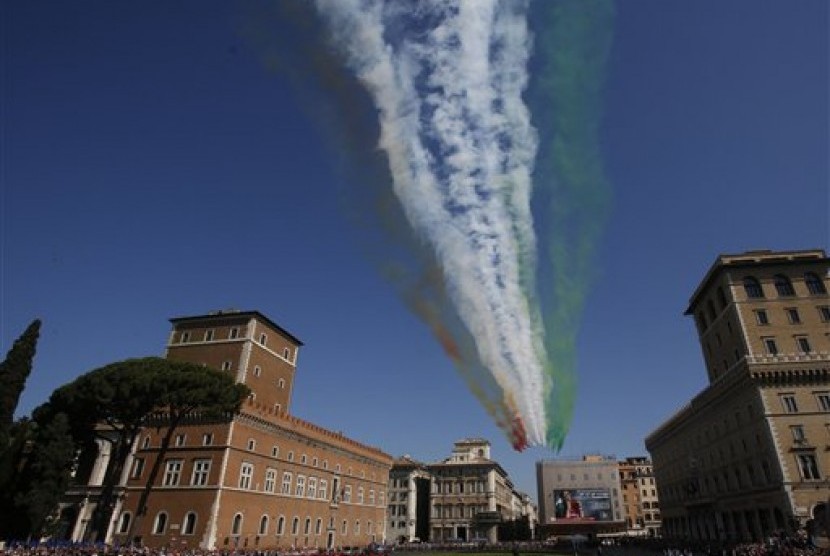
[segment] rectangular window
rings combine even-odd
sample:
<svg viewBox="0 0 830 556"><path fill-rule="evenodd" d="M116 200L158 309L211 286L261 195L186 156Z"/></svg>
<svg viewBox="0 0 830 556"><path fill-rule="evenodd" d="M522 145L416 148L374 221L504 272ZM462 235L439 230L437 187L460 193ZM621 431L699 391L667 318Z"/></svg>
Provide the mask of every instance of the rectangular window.
<svg viewBox="0 0 830 556"><path fill-rule="evenodd" d="M283 494L290 495L291 491L292 475L290 472L284 472L283 477L281 488L281 493Z"/></svg>
<svg viewBox="0 0 830 556"><path fill-rule="evenodd" d="M211 460L207 459L196 459L194 462L191 480L191 485L196 486L202 486L207 485L208 481Z"/></svg>
<svg viewBox="0 0 830 556"><path fill-rule="evenodd" d="M297 479L295 493L296 497L303 497L305 494L305 477L301 475L297 475Z"/></svg>
<svg viewBox="0 0 830 556"><path fill-rule="evenodd" d="M203 445L206 446L212 445L213 441L213 434L211 433L204 433L203 436Z"/></svg>
<svg viewBox="0 0 830 556"><path fill-rule="evenodd" d="M238 338L239 329L235 327L234 327L230 329L229 334L229 339L234 339Z"/></svg>
<svg viewBox="0 0 830 556"><path fill-rule="evenodd" d="M184 332L181 334L180 341L181 343L185 343L189 342L190 338L190 333L188 332Z"/></svg>
<svg viewBox="0 0 830 556"><path fill-rule="evenodd" d="M263 333L263 334L260 335L259 339L259 343L264 346L267 344L267 335Z"/></svg>
<svg viewBox="0 0 830 556"><path fill-rule="evenodd" d="M756 310L755 312L756 318L756 322L760 325L768 325L769 321L768 316L766 310Z"/></svg>
<svg viewBox="0 0 830 556"><path fill-rule="evenodd" d="M797 413L798 409L796 401L795 396L791 394L786 394L781 396L782 404L786 413Z"/></svg>
<svg viewBox="0 0 830 556"><path fill-rule="evenodd" d="M793 439L796 443L804 443L805 440L804 429L802 425L794 425L790 427Z"/></svg>
<svg viewBox="0 0 830 556"><path fill-rule="evenodd" d="M131 478L137 478L141 477L144 468L145 460L142 458L136 458L133 463L131 475Z"/></svg>
<svg viewBox="0 0 830 556"><path fill-rule="evenodd" d="M209 342L213 340L214 336L214 330L210 329L212 330L207 330L205 333L204 340L205 342Z"/></svg>
<svg viewBox="0 0 830 556"><path fill-rule="evenodd" d="M771 355L778 355L778 350L776 342L774 338L762 338L767 353Z"/></svg>
<svg viewBox="0 0 830 556"><path fill-rule="evenodd" d="M825 412L830 411L830 392L817 392L816 397L819 409Z"/></svg>
<svg viewBox="0 0 830 556"><path fill-rule="evenodd" d="M785 309L787 316L789 324L800 324L801 322L800 316L798 310L795 308L787 308Z"/></svg>
<svg viewBox="0 0 830 556"><path fill-rule="evenodd" d="M798 349L801 353L808 353L812 352L810 342L806 336L796 337L796 342Z"/></svg>
<svg viewBox="0 0 830 556"><path fill-rule="evenodd" d="M240 489L250 489L253 472L253 464L245 462L241 464L240 472L239 481L238 485Z"/></svg>
<svg viewBox="0 0 830 556"><path fill-rule="evenodd" d="M318 498L319 499L327 499L327 480L323 479L321 479L319 483Z"/></svg>
<svg viewBox="0 0 830 556"><path fill-rule="evenodd" d="M821 478L816 459L814 454L799 454L798 457L799 466L803 480L818 480Z"/></svg>
<svg viewBox="0 0 830 556"><path fill-rule="evenodd" d="M175 445L176 447L180 447L185 445L186 437L184 434L177 434L175 438Z"/></svg>
<svg viewBox="0 0 830 556"><path fill-rule="evenodd" d="M276 474L276 470L272 468L267 468L265 475L264 490L271 493L275 492Z"/></svg>
<svg viewBox="0 0 830 556"><path fill-rule="evenodd" d="M363 504L364 502L364 490L363 486L358 488L358 493L357 500L358 504Z"/></svg>
<svg viewBox="0 0 830 556"><path fill-rule="evenodd" d="M819 306L818 309L820 317L822 322L830 322L830 306Z"/></svg>
<svg viewBox="0 0 830 556"><path fill-rule="evenodd" d="M168 460L166 463L165 474L163 482L163 486L177 486L179 483L182 467L182 460L178 459L174 460Z"/></svg>
<svg viewBox="0 0 830 556"><path fill-rule="evenodd" d="M221 368L223 371L227 371L231 369L232 363L231 361L223 361Z"/></svg>
<svg viewBox="0 0 830 556"><path fill-rule="evenodd" d="M316 490L317 490L317 477L309 477L307 484L307 497L312 499L316 498L317 494Z"/></svg>
<svg viewBox="0 0 830 556"><path fill-rule="evenodd" d="M351 496L352 490L350 485L346 485L344 489L343 497L343 501L346 503L350 503L351 501Z"/></svg>

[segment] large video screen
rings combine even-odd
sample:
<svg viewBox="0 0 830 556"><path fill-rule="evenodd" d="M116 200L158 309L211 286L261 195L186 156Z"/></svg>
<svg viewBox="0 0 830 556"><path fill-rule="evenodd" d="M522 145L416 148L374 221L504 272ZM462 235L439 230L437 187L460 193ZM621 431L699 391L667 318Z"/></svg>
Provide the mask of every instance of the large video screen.
<svg viewBox="0 0 830 556"><path fill-rule="evenodd" d="M553 491L554 509L554 521L560 521L570 520L575 521L613 521L613 514L609 489L588 488L590 489L566 489Z"/></svg>

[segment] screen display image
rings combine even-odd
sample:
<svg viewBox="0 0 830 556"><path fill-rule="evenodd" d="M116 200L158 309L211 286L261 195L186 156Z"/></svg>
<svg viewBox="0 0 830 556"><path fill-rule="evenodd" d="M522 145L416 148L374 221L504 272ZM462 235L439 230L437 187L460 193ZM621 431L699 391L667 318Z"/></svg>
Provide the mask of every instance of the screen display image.
<svg viewBox="0 0 830 556"><path fill-rule="evenodd" d="M610 492L608 489L564 489L553 491L554 509L554 517L555 521L570 520L599 521L613 521Z"/></svg>

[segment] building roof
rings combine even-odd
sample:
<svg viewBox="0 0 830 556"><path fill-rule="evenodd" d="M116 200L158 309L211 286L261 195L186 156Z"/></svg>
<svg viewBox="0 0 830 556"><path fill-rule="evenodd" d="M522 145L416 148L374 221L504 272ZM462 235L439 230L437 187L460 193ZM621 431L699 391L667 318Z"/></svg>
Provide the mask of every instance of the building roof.
<svg viewBox="0 0 830 556"><path fill-rule="evenodd" d="M691 297L687 308L684 312L685 316L693 314L693 308L698 304L698 299L708 288L725 267L738 268L756 267L763 264L802 264L806 262L826 262L830 260L823 249L807 249L809 250L786 251L757 250L736 254L722 254L718 256Z"/></svg>
<svg viewBox="0 0 830 556"><path fill-rule="evenodd" d="M393 467L424 467L425 464L416 460L412 459L409 455L404 455L397 458L393 461Z"/></svg>
<svg viewBox="0 0 830 556"><path fill-rule="evenodd" d="M230 317L243 318L254 318L264 323L273 329L284 335L290 340L300 346L304 345L302 341L266 316L261 312L254 310L245 311L234 309L227 309L223 310L213 311L203 315L191 316L175 317L168 320L175 325L194 322L216 320L225 320Z"/></svg>

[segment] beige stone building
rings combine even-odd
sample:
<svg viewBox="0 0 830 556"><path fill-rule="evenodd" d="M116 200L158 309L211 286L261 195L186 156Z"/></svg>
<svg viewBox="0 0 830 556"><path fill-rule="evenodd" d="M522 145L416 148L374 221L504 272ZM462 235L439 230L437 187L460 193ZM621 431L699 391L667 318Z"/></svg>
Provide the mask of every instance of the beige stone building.
<svg viewBox="0 0 830 556"><path fill-rule="evenodd" d="M539 526L542 532L542 538L565 535L582 534L591 536L623 534L625 530L625 517L619 468L616 458L599 455L586 455L580 458L563 458L537 461L536 467L539 508Z"/></svg>
<svg viewBox="0 0 830 556"><path fill-rule="evenodd" d="M645 457L629 457L618 462L622 495L622 502L624 510L626 534L636 536L659 536L661 520L657 490L651 461Z"/></svg>
<svg viewBox="0 0 830 556"><path fill-rule="evenodd" d="M391 541L397 543L406 543L426 541L430 538L429 524L430 510L430 490L431 476L426 465L406 455L395 460L391 469L388 488L387 531L387 538Z"/></svg>
<svg viewBox="0 0 830 556"><path fill-rule="evenodd" d="M136 517L137 500L157 456L163 429L148 428L142 433L123 477L107 540L116 543L127 543L133 538L150 547L193 548L237 548L256 549L364 545L385 540L386 495L392 458L381 451L293 416L290 408L300 340L257 311L226 311L197 316L170 319L173 325L165 355L170 359L200 363L232 373L253 391L239 415L228 422L203 422L195 417L176 431L172 447L166 454L142 519ZM76 540L84 539L84 528L94 506L95 484L99 484L107 464L108 448L103 442L92 470L70 493L77 516L70 536Z"/></svg>
<svg viewBox="0 0 830 556"><path fill-rule="evenodd" d="M485 439L471 438L455 442L451 456L440 462L424 464L405 456L396 460L390 473L388 521L387 530L389 539L398 542L420 541L437 543L456 542L499 542L498 525L505 522L526 520L532 536L536 521L536 509L530 497L516 490L506 472L497 462L491 459L490 443Z"/></svg>
<svg viewBox="0 0 830 556"><path fill-rule="evenodd" d="M665 537L722 541L759 540L775 530L790 530L804 525L826 506L830 492L830 311L828 291L828 258L823 250L777 252L761 251L719 256L692 295L686 314L694 317L710 384L646 438L646 446L652 457L662 513L662 529Z"/></svg>
<svg viewBox="0 0 830 556"><path fill-rule="evenodd" d="M470 438L455 442L451 456L442 461L427 466L431 476L430 515L430 540L436 542L455 540L463 541L482 540L493 543L498 541L498 524L505 521L517 520L525 516L532 519L532 504L526 496L516 490L506 471L495 461L491 459L490 442L479 438Z"/></svg>

